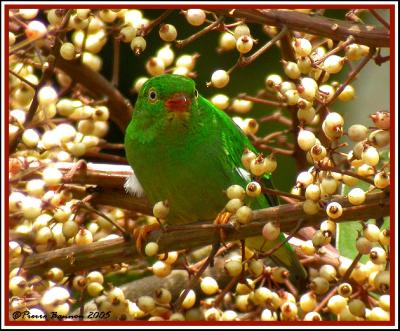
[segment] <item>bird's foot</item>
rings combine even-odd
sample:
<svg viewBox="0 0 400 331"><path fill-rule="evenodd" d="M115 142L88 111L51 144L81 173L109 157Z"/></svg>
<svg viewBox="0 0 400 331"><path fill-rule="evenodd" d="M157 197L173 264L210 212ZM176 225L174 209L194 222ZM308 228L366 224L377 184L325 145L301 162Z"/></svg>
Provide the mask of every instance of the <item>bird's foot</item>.
<svg viewBox="0 0 400 331"><path fill-rule="evenodd" d="M230 218L232 215L232 213L224 211L223 211L219 213L213 222L213 224L218 225L223 225L228 223ZM225 242L226 236L224 231L222 227L220 227L219 230L220 241L223 243Z"/></svg>
<svg viewBox="0 0 400 331"><path fill-rule="evenodd" d="M160 230L164 231L164 229L161 223L157 222L158 223L147 224L149 225L143 225L133 230L133 237L135 241L136 248L139 253L141 253L143 248L143 245L151 232L156 230Z"/></svg>

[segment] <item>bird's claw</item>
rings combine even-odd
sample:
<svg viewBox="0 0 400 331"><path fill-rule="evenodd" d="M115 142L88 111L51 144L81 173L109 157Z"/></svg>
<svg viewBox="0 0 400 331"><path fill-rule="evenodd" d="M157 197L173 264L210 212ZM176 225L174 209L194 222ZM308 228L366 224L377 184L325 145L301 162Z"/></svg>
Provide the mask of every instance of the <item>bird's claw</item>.
<svg viewBox="0 0 400 331"><path fill-rule="evenodd" d="M230 218L232 215L232 213L224 211L223 211L218 214L213 223L213 224L218 225L223 225L228 223ZM219 231L220 240L223 244L225 242L226 236L224 231L222 227L218 229L220 230Z"/></svg>
<svg viewBox="0 0 400 331"><path fill-rule="evenodd" d="M136 248L139 253L142 252L143 246L147 238L152 231L158 230L162 228L160 223L156 222L158 223L153 223L148 225L144 225L134 229L133 234L134 239Z"/></svg>

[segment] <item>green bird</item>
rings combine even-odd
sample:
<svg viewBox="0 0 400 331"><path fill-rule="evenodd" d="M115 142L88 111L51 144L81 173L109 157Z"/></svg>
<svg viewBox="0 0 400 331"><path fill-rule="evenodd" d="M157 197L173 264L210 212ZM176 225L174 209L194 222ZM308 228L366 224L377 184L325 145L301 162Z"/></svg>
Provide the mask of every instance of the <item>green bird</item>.
<svg viewBox="0 0 400 331"><path fill-rule="evenodd" d="M258 153L247 137L231 118L199 94L192 79L177 75L165 74L149 79L141 88L130 123L125 132L125 148L127 159L134 172L124 185L127 191L137 196L145 195L153 205L159 201L168 201L170 210L166 219L167 224L175 225L214 220L228 202L226 189L234 184L244 187L252 180L250 173L242 166L241 158L245 148ZM304 278L305 272L289 244L286 243L271 256L298 278ZM277 245L285 238L282 233L277 240L265 242L262 236L248 238L245 243L249 248L268 250ZM251 208L256 209L266 208L274 203L273 199L262 194L256 198L251 198ZM267 186L271 185L268 175L264 175L263 180Z"/></svg>

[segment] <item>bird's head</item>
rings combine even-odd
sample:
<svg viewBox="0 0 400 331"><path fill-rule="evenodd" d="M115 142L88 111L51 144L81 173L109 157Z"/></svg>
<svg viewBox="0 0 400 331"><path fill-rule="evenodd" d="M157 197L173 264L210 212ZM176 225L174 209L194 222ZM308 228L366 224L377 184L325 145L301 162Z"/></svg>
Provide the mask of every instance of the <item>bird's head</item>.
<svg viewBox="0 0 400 331"><path fill-rule="evenodd" d="M134 120L138 122L142 128L150 128L155 126L160 128L162 126L166 128L171 127L186 126L186 122L190 119L192 110L196 108L197 104L198 93L195 86L195 82L192 79L177 75L167 74L154 77L145 82L140 91L133 116Z"/></svg>

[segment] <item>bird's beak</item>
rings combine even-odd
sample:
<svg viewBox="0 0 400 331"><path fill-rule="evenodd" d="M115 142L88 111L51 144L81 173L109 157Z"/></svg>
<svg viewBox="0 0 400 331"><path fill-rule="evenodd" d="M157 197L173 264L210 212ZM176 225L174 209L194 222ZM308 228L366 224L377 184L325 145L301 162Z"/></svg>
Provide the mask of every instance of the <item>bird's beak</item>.
<svg viewBox="0 0 400 331"><path fill-rule="evenodd" d="M190 107L192 102L191 98L187 95L183 93L176 93L172 95L171 95L164 103L166 107L169 111L176 112L184 112L188 111Z"/></svg>

